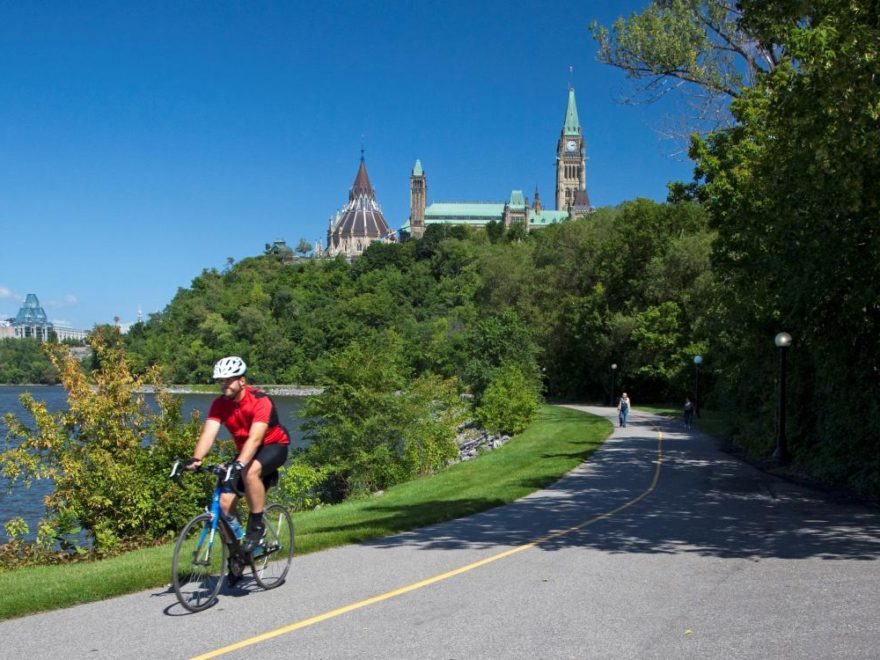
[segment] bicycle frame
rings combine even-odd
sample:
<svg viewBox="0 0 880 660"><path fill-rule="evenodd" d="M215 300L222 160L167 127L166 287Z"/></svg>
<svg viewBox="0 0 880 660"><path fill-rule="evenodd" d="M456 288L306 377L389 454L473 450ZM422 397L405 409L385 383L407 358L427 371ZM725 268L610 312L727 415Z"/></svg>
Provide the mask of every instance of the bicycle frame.
<svg viewBox="0 0 880 660"><path fill-rule="evenodd" d="M211 516L211 525L203 530L200 538L197 547L203 549L205 553L204 563L207 565L216 535L219 526L222 530L221 533L221 541L228 545L235 555L240 552L239 542L232 532L222 514L220 503L221 487L219 481L213 491L210 508L206 509ZM204 546L207 535L210 534L207 545Z"/></svg>
<svg viewBox="0 0 880 660"><path fill-rule="evenodd" d="M210 554L219 529L220 535L220 540L229 547L231 555L235 557L243 557L239 540L233 532L222 513L220 502L222 491L222 477L226 470L221 466L201 466L195 469L196 472L209 472L216 475L217 479L212 493L210 505L204 509L211 515L211 525L203 530L198 542L197 548L204 551L204 559L199 562L207 565L210 559ZM178 462L172 469L171 477L176 478L180 476L180 467Z"/></svg>

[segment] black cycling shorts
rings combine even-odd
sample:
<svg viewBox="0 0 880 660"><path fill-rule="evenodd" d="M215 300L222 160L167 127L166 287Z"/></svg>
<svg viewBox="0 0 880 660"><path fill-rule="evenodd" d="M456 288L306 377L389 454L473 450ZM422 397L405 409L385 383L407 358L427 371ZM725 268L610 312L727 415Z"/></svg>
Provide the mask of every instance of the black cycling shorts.
<svg viewBox="0 0 880 660"><path fill-rule="evenodd" d="M288 456L289 444L273 443L274 444L263 445L259 448L253 460L259 461L261 465L261 479L268 490L272 486L277 484L277 470L285 464ZM244 484L242 476L240 474L232 490L238 495L244 495Z"/></svg>

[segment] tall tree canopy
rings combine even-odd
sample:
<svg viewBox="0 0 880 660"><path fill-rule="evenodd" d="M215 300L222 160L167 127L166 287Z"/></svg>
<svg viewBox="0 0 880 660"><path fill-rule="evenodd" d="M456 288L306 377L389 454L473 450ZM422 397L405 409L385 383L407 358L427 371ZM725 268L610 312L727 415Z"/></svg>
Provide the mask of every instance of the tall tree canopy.
<svg viewBox="0 0 880 660"><path fill-rule="evenodd" d="M740 406L759 404L768 397L745 375L768 370L770 339L777 330L793 334L795 441L799 459L861 487L880 479L878 448L880 413L876 397L880 380L880 349L876 340L880 319L880 88L880 14L876 2L854 0L771 4L745 3L744 21L761 37L781 44L780 66L763 75L731 105L739 125L696 142L692 152L705 188L703 192L719 235L715 255L715 268L728 292L725 326L730 382L740 381L731 394ZM771 389L767 379L759 379L762 389Z"/></svg>
<svg viewBox="0 0 880 660"><path fill-rule="evenodd" d="M742 3L725 0L654 0L642 11L617 20L610 29L595 22L589 27L599 46L598 57L601 62L623 69L637 83L632 100L639 102L651 102L673 91L683 91L691 103L693 126L705 125L716 126L728 117L726 109L730 99L739 97L759 72L772 70L777 61L775 42L754 26L744 22Z"/></svg>
<svg viewBox="0 0 880 660"><path fill-rule="evenodd" d="M782 329L796 338L791 351L794 424L790 432L797 462L814 472L874 494L880 493L880 411L876 395L880 381L880 347L875 339L880 321L880 207L880 6L873 0L787 0L782 2L702 0L657 0L639 14L618 21L611 30L593 25L601 60L623 68L649 92L676 89L683 83L730 101L731 125L694 140L690 155L696 160L696 187L677 186L678 196L703 199L717 234L712 262L719 293L705 319L704 335L710 338L719 390L739 415L742 442L758 454L767 455L772 447L776 365L772 337Z"/></svg>

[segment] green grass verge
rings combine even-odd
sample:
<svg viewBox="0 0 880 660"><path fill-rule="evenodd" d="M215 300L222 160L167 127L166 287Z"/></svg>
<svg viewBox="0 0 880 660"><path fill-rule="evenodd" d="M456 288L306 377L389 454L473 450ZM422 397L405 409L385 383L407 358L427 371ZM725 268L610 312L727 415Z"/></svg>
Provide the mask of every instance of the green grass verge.
<svg viewBox="0 0 880 660"><path fill-rule="evenodd" d="M357 542L464 516L510 502L550 484L575 467L597 449L612 430L609 421L566 408L542 406L534 423L525 431L500 449L488 452L474 460L454 465L438 474L396 486L380 495L295 514L297 553L304 554L331 547ZM173 544L136 551L98 562L22 569L0 574L0 620L152 588L162 591L168 589Z"/></svg>

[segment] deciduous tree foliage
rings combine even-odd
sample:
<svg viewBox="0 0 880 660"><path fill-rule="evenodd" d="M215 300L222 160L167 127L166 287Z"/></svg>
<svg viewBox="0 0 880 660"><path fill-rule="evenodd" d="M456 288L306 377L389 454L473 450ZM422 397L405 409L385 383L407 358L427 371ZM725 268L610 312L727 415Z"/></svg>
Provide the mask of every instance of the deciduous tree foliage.
<svg viewBox="0 0 880 660"><path fill-rule="evenodd" d="M798 464L811 473L875 496L880 492L880 417L876 394L880 377L880 352L876 338L878 324L880 157L880 9L874 0L796 0L769 3L756 0L657 0L642 12L607 28L593 25L603 61L622 68L652 91L677 89L680 82L731 101L732 125L695 141L690 155L697 161L697 186L676 186L676 199L703 199L717 235L712 258L717 290L714 300L705 300L706 317L695 325L696 335L710 339L717 393L738 413L742 443L759 456L768 456L773 446L777 364L772 338L780 329L792 333L789 437ZM675 310L663 303L645 319L654 327ZM639 335L651 345L659 345L648 328Z"/></svg>
<svg viewBox="0 0 880 660"><path fill-rule="evenodd" d="M637 83L634 101L651 102L673 91L682 91L689 99L695 112L692 127L697 128L706 120L717 126L727 114L726 109L729 99L739 97L759 72L772 70L777 60L775 43L768 34L743 21L743 3L730 0L654 0L645 9L626 18L620 18L609 28L594 22L589 27L599 46L598 59L605 63L622 69Z"/></svg>
<svg viewBox="0 0 880 660"><path fill-rule="evenodd" d="M98 333L90 341L101 366L88 377L80 364L69 355L65 346L47 345L47 352L68 393L68 409L52 414L32 394L23 395L22 402L34 420L32 427L10 414L3 419L9 430L8 445L0 455L0 472L12 487L25 487L34 479L49 479L55 488L45 501L48 516L38 529L38 543L47 558L59 547L75 549L82 530L92 542L93 550L102 555L134 544L148 542L175 531L195 512L202 488L192 484L185 488L170 488L167 476L173 457L187 455L198 432L197 422L181 419L180 402L159 389L156 394L157 411L148 406L139 390L147 381L159 385L151 372L146 379L133 376L120 347L104 343ZM22 532L21 525L12 524L12 528ZM15 559L5 553L3 559Z"/></svg>
<svg viewBox="0 0 880 660"><path fill-rule="evenodd" d="M462 403L455 380L445 380L429 374L410 379L404 358L401 339L393 332L384 333L371 333L351 344L333 358L327 386L320 395L309 398L303 413L308 419L304 426L310 444L305 456L307 462L326 471L332 477L322 493L324 501L339 501L351 495L364 495L442 468L458 453L454 439L457 427L466 418L466 406Z"/></svg>
<svg viewBox="0 0 880 660"><path fill-rule="evenodd" d="M35 339L0 339L0 384L55 384L59 382L59 374L41 349L41 344Z"/></svg>
<svg viewBox="0 0 880 660"><path fill-rule="evenodd" d="M696 143L693 150L705 188L703 192L719 235L714 264L727 294L722 327L725 338L725 378L733 403L741 410L752 408L752 419L769 419L774 399L772 335L783 329L795 337L791 351L792 395L788 411L794 422L789 433L798 461L833 479L875 493L880 489L880 412L876 395L880 381L880 352L876 339L880 317L880 120L880 16L876 2L839 0L780 4L745 3L744 21L763 39L780 44L780 65L762 77L731 106L739 125Z"/></svg>
<svg viewBox="0 0 880 660"><path fill-rule="evenodd" d="M709 304L712 281L708 261L710 237L703 210L694 201L666 205L640 199L615 209L602 209L587 218L536 230L514 242L491 242L486 232L433 224L422 239L393 245L373 244L352 265L343 260L311 260L285 265L267 256L241 260L226 275L206 270L174 298L165 311L130 332L127 343L136 365L160 364L171 382L209 382L212 362L226 354L240 354L249 362L253 381L265 383L325 384L331 375L334 356L365 336L392 329L401 339L405 366L414 377L429 372L445 378L455 377L479 399L496 369L514 362L529 379L542 383L548 395L603 399L609 395L608 368L612 361L621 364L619 385L627 384L642 399L682 398L690 383L688 354L704 344L695 333ZM656 310L661 310L665 323L660 326Z"/></svg>

